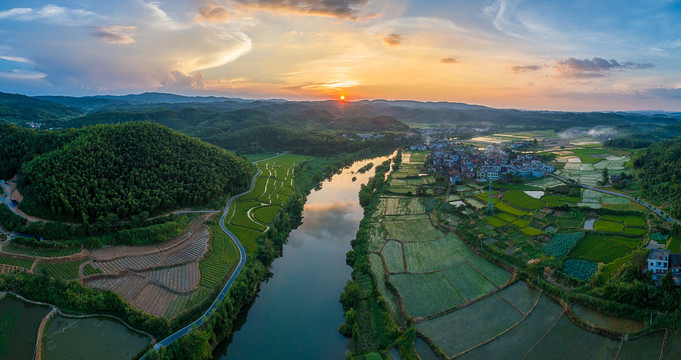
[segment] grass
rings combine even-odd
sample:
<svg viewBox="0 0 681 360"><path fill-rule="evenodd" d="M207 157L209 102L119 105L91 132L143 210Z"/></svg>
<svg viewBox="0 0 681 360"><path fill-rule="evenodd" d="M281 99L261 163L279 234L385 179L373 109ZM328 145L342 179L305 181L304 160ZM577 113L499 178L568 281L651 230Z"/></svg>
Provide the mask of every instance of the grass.
<svg viewBox="0 0 681 360"><path fill-rule="evenodd" d="M545 206L545 204L542 200L534 198L528 195L522 190L509 190L504 193L503 196L504 201L508 202L509 204L522 209L535 210Z"/></svg>
<svg viewBox="0 0 681 360"><path fill-rule="evenodd" d="M83 259L83 260L71 262L61 263L56 264L54 263L39 263L35 265L34 273L39 274L45 274L54 278L62 280L71 280L79 278L79 266L88 259Z"/></svg>
<svg viewBox="0 0 681 360"><path fill-rule="evenodd" d="M464 300L439 271L434 273L416 274L396 274L390 275L390 280L397 289L403 300L406 309L409 316L414 317L433 315L465 303Z"/></svg>
<svg viewBox="0 0 681 360"><path fill-rule="evenodd" d="M431 241L441 238L445 235L433 227L426 215L410 218L399 217L391 218L385 218L382 223L387 232L387 239L397 239L406 242Z"/></svg>
<svg viewBox="0 0 681 360"><path fill-rule="evenodd" d="M601 270L599 276L601 282L604 283L616 272L618 271L623 264L630 260L631 256L632 255L628 255L628 256L618 259L610 263L605 265Z"/></svg>
<svg viewBox="0 0 681 360"><path fill-rule="evenodd" d="M210 227L211 231L211 238L207 254L199 263L199 268L201 276L199 285L208 288L212 288L218 285L221 281L229 272L231 267L235 266L238 262L238 251L229 236L223 232L217 224L213 223Z"/></svg>
<svg viewBox="0 0 681 360"><path fill-rule="evenodd" d="M466 245L453 234L448 234L446 237L432 242L423 242L405 243L404 247L407 269L410 272L427 272L441 270L464 262L474 256L473 251L469 249Z"/></svg>
<svg viewBox="0 0 681 360"><path fill-rule="evenodd" d="M529 212L524 210L518 209L509 205L504 202L500 202L494 205L494 206L498 209L500 210L516 216L521 217L529 214Z"/></svg>
<svg viewBox="0 0 681 360"><path fill-rule="evenodd" d="M8 244L10 245L5 246L3 250L8 253L19 254L31 256L42 257L60 257L67 256L79 253L82 250L79 248L55 249L31 248L13 244Z"/></svg>
<svg viewBox="0 0 681 360"><path fill-rule="evenodd" d="M624 225L621 223L609 221L601 220L597 220L594 224L594 229L597 231L603 232L618 233L623 233L624 231Z"/></svg>

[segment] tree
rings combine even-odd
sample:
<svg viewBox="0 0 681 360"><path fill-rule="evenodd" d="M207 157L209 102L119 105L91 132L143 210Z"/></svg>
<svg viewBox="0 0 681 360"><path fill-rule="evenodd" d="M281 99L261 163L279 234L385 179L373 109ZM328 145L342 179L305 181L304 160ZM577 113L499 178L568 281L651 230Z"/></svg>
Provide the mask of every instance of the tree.
<svg viewBox="0 0 681 360"><path fill-rule="evenodd" d="M661 280L661 284L660 286L662 290L669 294L674 294L675 292L675 284L671 271L670 271L665 274L665 275Z"/></svg>
<svg viewBox="0 0 681 360"><path fill-rule="evenodd" d="M609 181L609 176L608 169L606 168L604 168L602 172L602 179L603 185L606 185Z"/></svg>

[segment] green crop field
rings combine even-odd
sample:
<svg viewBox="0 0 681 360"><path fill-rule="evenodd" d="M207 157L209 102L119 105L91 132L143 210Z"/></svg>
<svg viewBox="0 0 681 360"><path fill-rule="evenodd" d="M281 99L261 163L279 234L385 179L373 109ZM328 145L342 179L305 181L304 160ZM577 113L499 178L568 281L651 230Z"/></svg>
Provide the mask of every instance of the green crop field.
<svg viewBox="0 0 681 360"><path fill-rule="evenodd" d="M218 285L225 276L229 273L230 269L238 263L238 251L230 237L221 230L217 224L211 227L211 239L207 253L199 264L199 268L201 276L199 285L208 288L212 288Z"/></svg>
<svg viewBox="0 0 681 360"><path fill-rule="evenodd" d="M668 339L664 349L664 360L669 360L676 359L681 351L681 333L669 332Z"/></svg>
<svg viewBox="0 0 681 360"><path fill-rule="evenodd" d="M510 278L510 273L504 269L488 261L484 258L480 256L474 256L468 261L468 265L476 270L492 282L498 286L502 286L508 282Z"/></svg>
<svg viewBox="0 0 681 360"><path fill-rule="evenodd" d="M498 296L491 296L451 313L426 321L416 324L417 329L432 340L450 357L454 356L468 349L492 338L507 330L522 319L523 315ZM495 314L481 321L480 314Z"/></svg>
<svg viewBox="0 0 681 360"><path fill-rule="evenodd" d="M556 219L556 225L562 228L577 228L581 229L587 216L581 212L567 212Z"/></svg>
<svg viewBox="0 0 681 360"><path fill-rule="evenodd" d="M625 228L623 232L625 235L634 236L642 236L646 234L647 232L647 230L646 229L638 228Z"/></svg>
<svg viewBox="0 0 681 360"><path fill-rule="evenodd" d="M457 358L457 360L476 360L480 359L513 360L522 359L556 321L562 314L562 308L555 302L543 295L534 310L520 324L504 334L490 342L462 356Z"/></svg>
<svg viewBox="0 0 681 360"><path fill-rule="evenodd" d="M520 208L528 210L535 210L541 208L546 204L542 200L534 198L528 195L522 190L508 190L503 195L503 199L511 205Z"/></svg>
<svg viewBox="0 0 681 360"><path fill-rule="evenodd" d="M615 272L619 270L622 265L631 259L631 255L618 259L610 263L605 265L600 272L599 275L601 282L605 283Z"/></svg>
<svg viewBox="0 0 681 360"><path fill-rule="evenodd" d="M252 221L253 220L249 219L247 214L250 209L261 205L261 203L256 201L236 201L236 204L233 203L234 209L228 217L229 223L237 226L247 228L261 232L265 231L265 227Z"/></svg>
<svg viewBox="0 0 681 360"><path fill-rule="evenodd" d="M449 283L439 271L434 273L416 274L396 274L390 275L390 281L397 289L404 302L408 315L412 317L416 317L432 315L436 314L464 303L464 299L458 293Z"/></svg>
<svg viewBox="0 0 681 360"><path fill-rule="evenodd" d="M227 224L226 226L228 230L234 234L239 240L242 244L249 255L254 255L257 248L256 240L262 235L262 232L247 228L236 226L231 224Z"/></svg>
<svg viewBox="0 0 681 360"><path fill-rule="evenodd" d="M602 215L601 218L601 220L609 221L614 222L622 223L625 221L626 217L622 216L610 215Z"/></svg>
<svg viewBox="0 0 681 360"><path fill-rule="evenodd" d="M405 243L404 249L407 265L408 272L425 272L441 270L453 266L460 264L471 258L474 254L466 245L453 234L448 234L447 236L435 241L427 242Z"/></svg>
<svg viewBox="0 0 681 360"><path fill-rule="evenodd" d="M405 272L403 253L402 244L396 241L388 241L382 249L381 253L386 262L388 269L391 273L400 272Z"/></svg>
<svg viewBox="0 0 681 360"><path fill-rule="evenodd" d="M471 267L466 264L462 264L443 271L444 275L465 299L467 301L471 301L480 297L496 289L496 285L492 283Z"/></svg>
<svg viewBox="0 0 681 360"><path fill-rule="evenodd" d="M20 267L27 269L30 269L33 263L33 261L24 259L19 259L1 256L0 257L0 264L12 265Z"/></svg>
<svg viewBox="0 0 681 360"><path fill-rule="evenodd" d="M515 221L519 219L518 218L507 213L500 213L495 216L505 221L510 223Z"/></svg>
<svg viewBox="0 0 681 360"><path fill-rule="evenodd" d="M83 275L86 276L102 273L102 272L100 269L96 268L90 264L86 264L83 268Z"/></svg>
<svg viewBox="0 0 681 360"><path fill-rule="evenodd" d="M590 324L600 328L605 328L620 333L628 333L642 330L645 326L642 322L635 320L610 316L606 315L580 304L574 304L570 306L574 313L583 320Z"/></svg>
<svg viewBox="0 0 681 360"><path fill-rule="evenodd" d="M382 223L387 232L387 239L397 239L406 242L431 241L441 238L445 235L433 227L427 215L410 218L407 220L401 220L407 218L399 217L386 217Z"/></svg>
<svg viewBox="0 0 681 360"><path fill-rule="evenodd" d="M72 255L81 252L81 248L54 249L31 248L12 244L8 244L10 245L5 246L3 250L8 253L28 255L28 256L45 257L60 257Z"/></svg>
<svg viewBox="0 0 681 360"><path fill-rule="evenodd" d="M591 277L597 270L597 265L591 262L583 260L570 259L563 262L563 272L567 275L575 278L585 282L589 281Z"/></svg>
<svg viewBox="0 0 681 360"><path fill-rule="evenodd" d="M518 209L513 207L509 205L504 202L499 202L494 205L497 209L499 209L500 210L516 216L521 217L529 214L529 212L527 211Z"/></svg>
<svg viewBox="0 0 681 360"><path fill-rule="evenodd" d="M530 224L530 220L522 219L518 219L514 221L513 220L512 224L520 228L522 228L526 227Z"/></svg>
<svg viewBox="0 0 681 360"><path fill-rule="evenodd" d="M677 236L672 236L668 242L665 248L673 252L673 253L677 253L681 252L681 237Z"/></svg>
<svg viewBox="0 0 681 360"><path fill-rule="evenodd" d="M540 293L536 290L527 286L523 281L519 281L497 293L497 295L507 300L517 308L525 313L529 313L537 301L540 295Z"/></svg>
<svg viewBox="0 0 681 360"><path fill-rule="evenodd" d="M399 308L397 300L395 296L392 291L388 290L384 280L385 272L382 261L379 255L375 254L369 254L369 258L371 266L371 270L378 285L379 291L386 301L389 310L394 319L400 319Z"/></svg>
<svg viewBox="0 0 681 360"><path fill-rule="evenodd" d="M535 236L543 234L543 232L542 231L529 226L527 226L523 228L520 231L529 236Z"/></svg>
<svg viewBox="0 0 681 360"><path fill-rule="evenodd" d="M576 156L578 156L583 164L593 164L601 162L605 158L601 157L595 157L589 155L603 155L609 153L603 149L593 148L580 148L578 149L570 149Z"/></svg>
<svg viewBox="0 0 681 360"><path fill-rule="evenodd" d="M630 249L634 249L638 247L641 243L641 239L639 238L626 237L614 236L608 236L607 239L614 242L618 244L626 247Z"/></svg>
<svg viewBox="0 0 681 360"><path fill-rule="evenodd" d="M587 244L587 237L578 247L573 250L570 255L583 258L584 259L597 262L609 263L617 259L628 255L631 251L630 249L613 242L604 239L598 243L589 245L593 246L587 250L587 245L582 246L582 244Z"/></svg>
<svg viewBox="0 0 681 360"><path fill-rule="evenodd" d="M54 264L52 263L37 263L33 273L40 274L45 274L54 278L64 280L71 280L79 278L79 268L81 264L88 260L83 258L83 260L71 262Z"/></svg>
<svg viewBox="0 0 681 360"><path fill-rule="evenodd" d="M485 218L485 220L491 225L495 227L501 227L509 224L507 222L503 220L498 217L494 216L490 216Z"/></svg>
<svg viewBox="0 0 681 360"><path fill-rule="evenodd" d="M253 217L257 220L263 223L267 224L271 224L279 211L281 207L274 205L266 206L256 208L252 213Z"/></svg>
<svg viewBox="0 0 681 360"><path fill-rule="evenodd" d="M636 339L632 341L623 341L618 360L629 360L652 359L659 358L661 352L664 339L664 331L659 331Z"/></svg>
<svg viewBox="0 0 681 360"><path fill-rule="evenodd" d="M532 351L525 359L531 360L562 359L566 360L579 359L615 359L619 347L620 341L607 338L591 332L586 331L571 322L567 316L562 316L556 324L540 342L536 345Z"/></svg>
<svg viewBox="0 0 681 360"><path fill-rule="evenodd" d="M597 231L604 232L619 233L623 233L624 231L624 225L621 223L614 222L601 220L597 220L594 224L594 229Z"/></svg>

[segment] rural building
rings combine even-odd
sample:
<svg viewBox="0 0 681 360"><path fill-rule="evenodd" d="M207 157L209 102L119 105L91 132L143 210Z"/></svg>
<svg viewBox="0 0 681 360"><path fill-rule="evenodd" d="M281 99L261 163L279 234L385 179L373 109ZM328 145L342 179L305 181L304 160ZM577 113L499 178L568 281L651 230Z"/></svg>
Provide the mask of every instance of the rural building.
<svg viewBox="0 0 681 360"><path fill-rule="evenodd" d="M670 250L652 249L649 254L647 263L648 265L648 270L653 274L666 274L669 268L669 262Z"/></svg>

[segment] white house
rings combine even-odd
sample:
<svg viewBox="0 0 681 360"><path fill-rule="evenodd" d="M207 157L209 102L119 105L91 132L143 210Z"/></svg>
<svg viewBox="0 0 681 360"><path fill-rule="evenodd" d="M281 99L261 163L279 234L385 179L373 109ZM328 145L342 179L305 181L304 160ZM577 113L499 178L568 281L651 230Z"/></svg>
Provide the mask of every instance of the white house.
<svg viewBox="0 0 681 360"><path fill-rule="evenodd" d="M647 261L648 269L653 275L658 274L666 274L669 268L669 257L671 252L669 250L657 249L651 249Z"/></svg>

